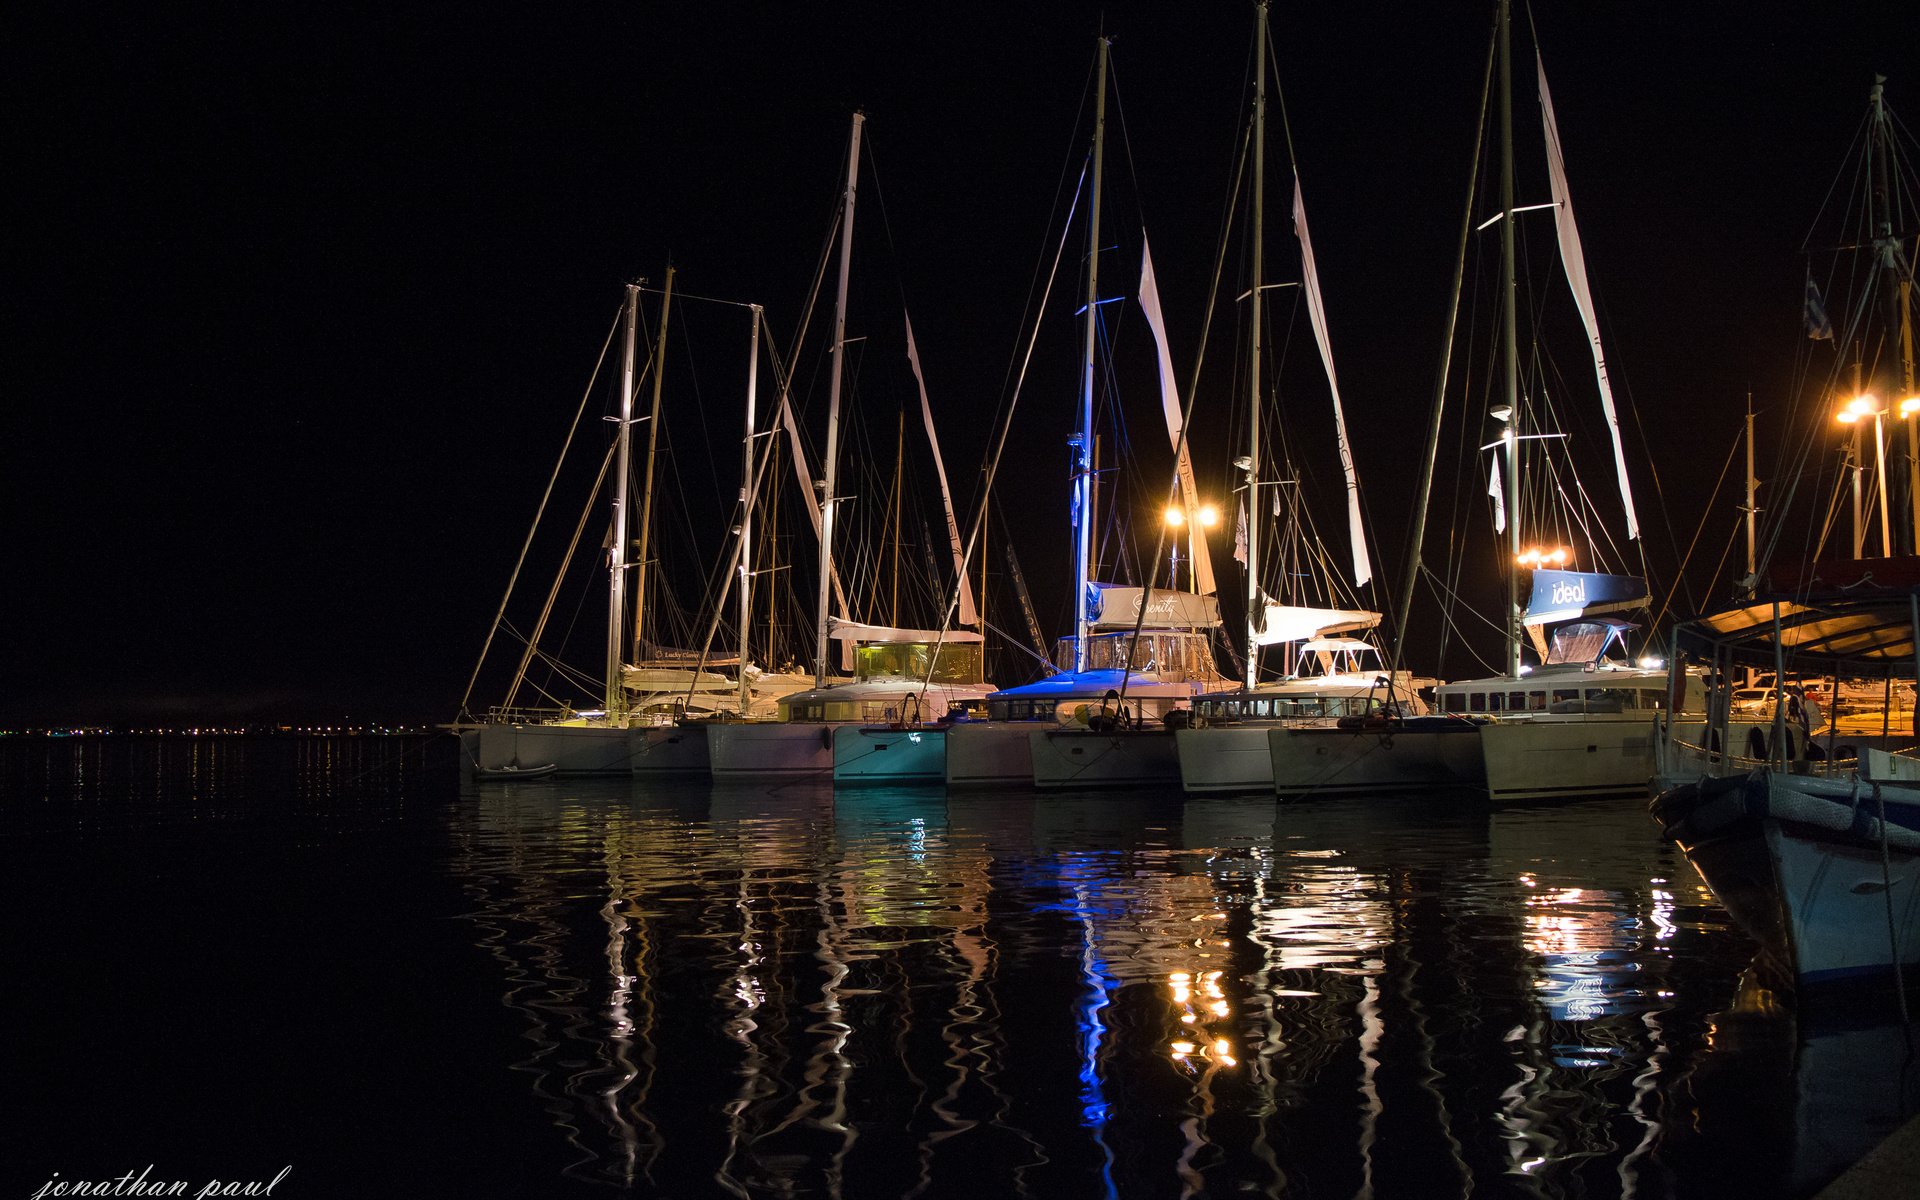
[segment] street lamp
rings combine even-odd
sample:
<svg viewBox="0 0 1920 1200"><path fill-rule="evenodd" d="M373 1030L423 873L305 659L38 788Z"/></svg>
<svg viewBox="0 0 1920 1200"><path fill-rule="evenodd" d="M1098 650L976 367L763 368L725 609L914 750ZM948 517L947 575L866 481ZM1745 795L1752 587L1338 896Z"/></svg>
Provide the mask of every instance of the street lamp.
<svg viewBox="0 0 1920 1200"><path fill-rule="evenodd" d="M1179 531L1185 528L1188 547L1188 558L1190 563L1193 555L1192 542L1195 524L1206 530L1216 527L1221 519L1217 506L1211 503L1204 503L1194 510L1191 523L1187 511L1176 505L1169 505L1164 511L1163 518L1165 525L1175 533L1169 540L1169 586L1178 589L1177 569L1179 558ZM1196 591L1198 581L1189 568L1190 584Z"/></svg>
<svg viewBox="0 0 1920 1200"><path fill-rule="evenodd" d="M1836 415L1836 420L1843 425L1857 425L1865 417L1872 416L1875 434L1876 464L1876 485L1882 536L1882 555L1889 558L1892 554L1887 491L1885 484L1885 440L1883 420L1888 408L1871 393L1863 393L1848 400ZM1862 525L1862 474L1865 466L1860 462L1857 441L1859 431L1856 427L1855 466L1853 497L1854 527L1854 558L1864 558L1865 531ZM1912 415L1902 401L1902 415Z"/></svg>

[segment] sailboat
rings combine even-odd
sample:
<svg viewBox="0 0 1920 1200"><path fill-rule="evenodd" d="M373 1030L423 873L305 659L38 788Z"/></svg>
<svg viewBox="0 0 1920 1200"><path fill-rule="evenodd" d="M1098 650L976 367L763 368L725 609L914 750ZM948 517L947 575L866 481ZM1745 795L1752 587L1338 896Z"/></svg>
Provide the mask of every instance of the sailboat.
<svg viewBox="0 0 1920 1200"><path fill-rule="evenodd" d="M1305 723L1323 724L1390 713L1416 715L1426 711L1416 689L1432 680L1415 681L1406 671L1390 672L1379 661L1378 648L1363 636L1379 626L1381 613L1355 608L1318 607L1273 601L1261 587L1263 511L1278 482L1262 478L1264 293L1269 286L1263 278L1266 86L1268 5L1257 4L1256 65L1252 126L1251 280L1246 291L1251 327L1248 342L1248 445L1238 463L1245 475L1236 556L1244 558L1246 569L1245 677L1239 688L1196 696L1188 725L1173 731L1183 789L1190 793L1268 791L1273 785L1268 729ZM1300 245L1307 305L1333 397L1336 431L1347 492L1356 588L1366 584L1372 575L1359 510L1357 480L1349 446L1297 172L1294 193L1294 226ZM1282 644L1292 648L1286 677L1263 680L1259 669L1262 648Z"/></svg>
<svg viewBox="0 0 1920 1200"><path fill-rule="evenodd" d="M1829 294L1837 321L1829 319L1810 267L1806 291L1807 355L1799 398L1805 436L1788 444L1780 499L1770 512L1764 554L1755 554L1755 505L1748 503L1749 561L1738 601L1678 624L1670 651L1709 681L1706 725L1667 721L1662 728L1655 817L1739 923L1803 991L1912 977L1920 966L1920 723L1900 692L1920 667L1920 472L1914 418L1920 414L1912 309L1917 243L1909 222L1915 209L1899 163L1911 160L1877 77L1870 98L1862 160L1847 164L1843 175L1867 182L1841 234ZM1836 420L1854 434L1833 501L1851 484L1854 498L1851 557L1824 556L1825 531L1808 562L1783 561L1774 553L1796 512ZM1908 455L1902 470L1888 472L1884 417L1905 417ZM1744 707L1733 684L1741 670L1767 672L1762 704ZM1809 715L1804 698L1818 687L1833 710L1824 725ZM1877 508L1880 555L1869 557L1869 514ZM1871 474L1859 446L1868 427L1874 438ZM1909 506L1889 502L1904 482Z"/></svg>
<svg viewBox="0 0 1920 1200"><path fill-rule="evenodd" d="M1093 578L1095 537L1095 366L1099 324L1098 273L1109 38L1098 41L1090 179L1084 336L1077 430L1070 440L1074 477L1070 505L1075 562L1071 591L1075 613L1073 634L1056 643L1052 675L1034 683L993 692L987 698L987 722L956 723L946 734L944 773L948 787L1014 786L1075 787L1126 786L1177 779L1177 761L1160 720L1221 680L1213 659L1209 633L1221 624L1214 596L1096 582ZM1127 734L1152 722L1158 739L1137 739ZM1142 303L1152 321L1157 306L1143 286ZM1143 263L1143 282L1152 276Z"/></svg>
<svg viewBox="0 0 1920 1200"><path fill-rule="evenodd" d="M864 114L853 114L840 216L837 294L834 320L827 437L818 500L819 555L814 686L780 697L775 721L715 722L706 728L711 775L717 780L829 779L834 769L835 730L844 725L911 723L981 702L992 687L983 680L982 636L974 631L912 629L856 622L829 606L835 592L834 531L840 501L837 489L839 434L849 279ZM850 682L830 678L829 647L836 642L850 651L854 673Z"/></svg>
<svg viewBox="0 0 1920 1200"><path fill-rule="evenodd" d="M1618 614L1646 608L1648 588L1638 577L1568 569L1568 550L1529 548L1522 504L1528 488L1521 451L1523 440L1544 448L1562 436L1533 423L1520 386L1515 214L1545 207L1553 211L1563 269L1590 342L1601 404L1609 428L1627 537L1637 541L1638 529L1621 438L1567 183L1543 59L1535 55L1553 198L1551 203L1520 208L1513 199L1511 3L1501 0L1495 32L1500 76L1501 201L1500 224L1504 328L1501 335L1503 393L1487 410L1497 456L1489 468L1497 531L1505 542L1508 591L1505 671L1496 676L1446 683L1434 689L1438 718L1390 720L1373 729L1296 728L1269 731L1275 786L1280 794L1466 787L1499 801L1541 801L1643 795L1653 768L1651 721L1670 702L1665 664L1633 661L1625 654L1631 624ZM1523 665L1522 648L1530 641L1539 664ZM1522 606L1522 571L1531 571L1531 590Z"/></svg>

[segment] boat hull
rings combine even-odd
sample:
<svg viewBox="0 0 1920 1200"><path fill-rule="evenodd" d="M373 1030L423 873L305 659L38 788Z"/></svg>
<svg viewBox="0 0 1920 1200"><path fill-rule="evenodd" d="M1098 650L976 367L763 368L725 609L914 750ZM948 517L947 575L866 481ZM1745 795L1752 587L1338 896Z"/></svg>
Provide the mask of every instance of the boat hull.
<svg viewBox="0 0 1920 1200"><path fill-rule="evenodd" d="M832 768L835 785L938 785L944 781L946 765L947 729L935 727L904 727L842 726L834 731Z"/></svg>
<svg viewBox="0 0 1920 1200"><path fill-rule="evenodd" d="M1220 725L1174 730L1174 736L1182 787L1189 794L1219 794L1271 791L1275 782L1268 735L1274 726Z"/></svg>
<svg viewBox="0 0 1920 1200"><path fill-rule="evenodd" d="M489 724L463 733L464 757L471 770L495 770L516 764L527 766L553 764L559 776L626 775L631 772L635 756L635 731L620 727L588 726Z"/></svg>
<svg viewBox="0 0 1920 1200"><path fill-rule="evenodd" d="M712 724L706 731L711 775L715 781L830 779L833 768L832 740L836 726L824 723L800 722L743 722Z"/></svg>
<svg viewBox="0 0 1920 1200"><path fill-rule="evenodd" d="M711 769L706 724L687 723L674 725L636 728L632 732L634 736L633 773L638 776L708 775Z"/></svg>
<svg viewBox="0 0 1920 1200"><path fill-rule="evenodd" d="M1735 920L1787 969L1802 989L1823 989L1888 979L1896 967L1911 973L1920 963L1920 832L1920 787L1882 787L1900 797L1886 802L1891 838L1882 845L1874 784L1755 772L1748 775L1705 780L1667 791L1653 804L1655 814Z"/></svg>
<svg viewBox="0 0 1920 1200"><path fill-rule="evenodd" d="M1639 719L1598 719L1579 715L1566 717L1544 716L1509 722L1493 722L1482 727L1480 740L1488 798L1495 803L1570 801L1591 799L1648 797L1656 768L1654 758L1655 731L1650 721Z"/></svg>
<svg viewBox="0 0 1920 1200"><path fill-rule="evenodd" d="M1319 726L1271 728L1267 732L1273 790L1281 797L1445 791L1484 792L1486 779L1478 724L1441 718L1418 718L1392 730Z"/></svg>
<svg viewBox="0 0 1920 1200"><path fill-rule="evenodd" d="M1025 789L1033 786L1033 762L1029 738L1039 724L1035 722L1013 721L959 724L949 729L946 738L944 777L949 788L1014 787Z"/></svg>
<svg viewBox="0 0 1920 1200"><path fill-rule="evenodd" d="M1089 729L1057 729L1029 734L1033 786L1043 790L1096 788L1171 787L1180 784L1180 766L1173 732L1165 729L1097 731Z"/></svg>

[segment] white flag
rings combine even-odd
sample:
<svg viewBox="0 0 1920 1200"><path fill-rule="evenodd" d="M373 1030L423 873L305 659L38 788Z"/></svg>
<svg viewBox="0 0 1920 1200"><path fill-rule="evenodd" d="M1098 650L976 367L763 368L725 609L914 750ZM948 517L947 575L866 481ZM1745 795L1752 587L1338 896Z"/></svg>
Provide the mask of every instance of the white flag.
<svg viewBox="0 0 1920 1200"><path fill-rule="evenodd" d="M1493 500L1494 510L1494 524L1496 533L1504 533L1506 526L1505 502L1499 460L1493 459L1491 465L1490 481L1487 493Z"/></svg>
<svg viewBox="0 0 1920 1200"><path fill-rule="evenodd" d="M1248 565L1249 553L1247 511L1244 501L1236 503L1236 518L1233 557L1244 566Z"/></svg>

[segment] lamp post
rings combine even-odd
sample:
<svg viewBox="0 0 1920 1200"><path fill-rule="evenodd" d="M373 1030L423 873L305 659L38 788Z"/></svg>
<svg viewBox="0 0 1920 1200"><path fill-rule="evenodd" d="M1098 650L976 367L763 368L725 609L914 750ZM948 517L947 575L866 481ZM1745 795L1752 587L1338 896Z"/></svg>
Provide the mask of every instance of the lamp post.
<svg viewBox="0 0 1920 1200"><path fill-rule="evenodd" d="M1884 420L1887 407L1871 394L1863 393L1849 400L1835 416L1841 424L1856 426L1854 455L1855 469L1853 504L1854 508L1854 558L1864 558L1865 533L1862 523L1862 475L1864 468L1858 446L1859 424L1862 418L1872 416L1875 435L1876 465L1876 488L1881 529L1882 557L1890 557L1892 553L1888 495L1886 477Z"/></svg>
<svg viewBox="0 0 1920 1200"><path fill-rule="evenodd" d="M1197 592L1197 578L1192 569L1194 527L1197 523L1203 530L1215 528L1221 519L1218 507L1211 503L1203 503L1194 511L1191 522L1188 513L1179 506L1170 506L1164 511L1163 520L1173 533L1169 540L1169 587L1178 590L1178 564L1180 557L1180 542L1179 531L1185 528L1187 544L1187 557L1189 561L1189 589Z"/></svg>

